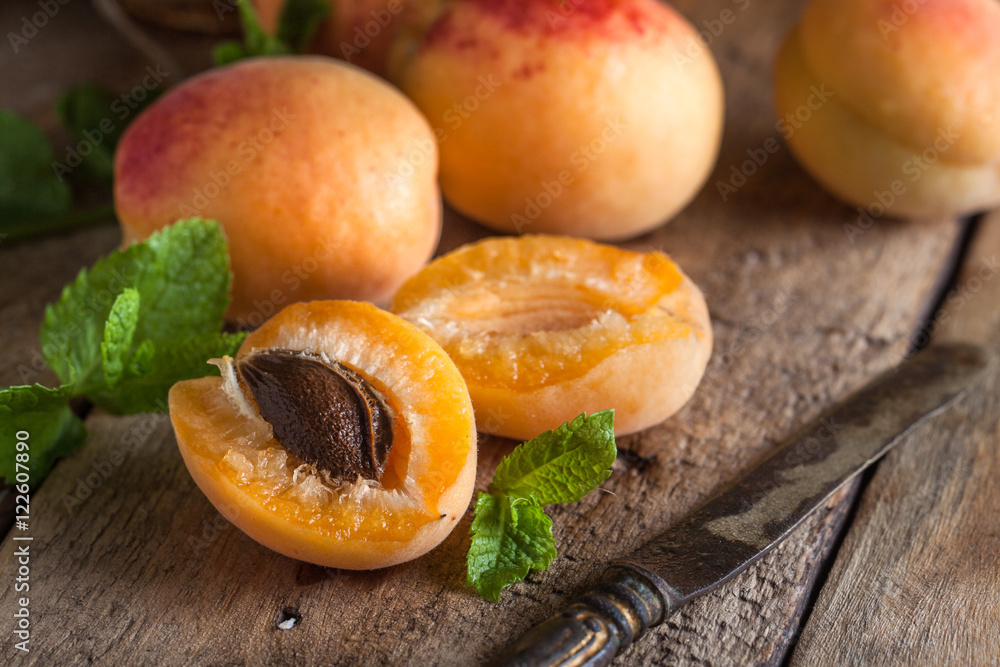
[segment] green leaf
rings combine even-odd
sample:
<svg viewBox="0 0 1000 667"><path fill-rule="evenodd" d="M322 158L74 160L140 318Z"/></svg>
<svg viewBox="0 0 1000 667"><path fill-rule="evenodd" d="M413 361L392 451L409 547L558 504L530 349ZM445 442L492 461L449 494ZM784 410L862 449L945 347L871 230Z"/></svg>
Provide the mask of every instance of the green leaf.
<svg viewBox="0 0 1000 667"><path fill-rule="evenodd" d="M113 162L114 151L126 128L133 118L158 97L160 90L146 90L141 101L125 96L117 96L99 86L88 84L71 89L59 97L56 103L56 111L62 121L78 140L87 146L86 154L82 151L78 152L84 172L93 180L111 185L114 171ZM64 162L65 173L71 171L72 167Z"/></svg>
<svg viewBox="0 0 1000 667"><path fill-rule="evenodd" d="M66 286L59 301L47 307L41 333L43 356L64 384L73 384L77 393L88 394L106 387L101 352L106 322L117 297L127 288L134 288L145 306L140 309L133 340L139 344L148 339L156 344L215 335L221 329L228 300L230 277L226 241L217 222L194 219L179 222L157 233L144 242L113 252L90 269L81 271L75 281Z"/></svg>
<svg viewBox="0 0 1000 667"><path fill-rule="evenodd" d="M57 113L64 124L78 140L87 146L86 150L78 153L85 171L91 179L111 185L113 175L113 151L124 125L119 129L112 119L110 109L116 98L112 94L96 86L85 85L66 92L57 99L56 106ZM63 161L67 170L73 169Z"/></svg>
<svg viewBox="0 0 1000 667"><path fill-rule="evenodd" d="M72 413L66 402L70 394L68 386L55 389L34 385L13 387L0 391L0 475L9 485L18 482L18 473L26 471L22 466L26 466L31 486L35 487L42 481L56 459L67 454L83 444L86 439L86 430L81 421ZM28 445L18 450L18 441L24 442Z"/></svg>
<svg viewBox="0 0 1000 667"><path fill-rule="evenodd" d="M279 19L277 38L295 53L303 53L309 46L320 24L331 13L331 5L329 0L287 0Z"/></svg>
<svg viewBox="0 0 1000 667"><path fill-rule="evenodd" d="M108 389L114 388L122 377L132 344L139 317L140 295L134 288L126 288L115 300L105 325L103 341L101 345L102 367Z"/></svg>
<svg viewBox="0 0 1000 667"><path fill-rule="evenodd" d="M55 161L51 146L42 131L31 123L8 110L0 109L0 235L19 233L25 228L29 229L33 223L68 213L71 206L71 193L68 185L59 178L54 170Z"/></svg>
<svg viewBox="0 0 1000 667"><path fill-rule="evenodd" d="M502 460L494 476L491 490L517 497L532 497L541 505L575 502L597 487L610 476L610 468L616 458L617 452L614 436L614 411L608 410L596 413L588 417L584 414L573 420L520 445Z"/></svg>
<svg viewBox="0 0 1000 667"><path fill-rule="evenodd" d="M236 42L225 42L217 46L213 52L213 57L217 66L223 66L244 58L263 56L286 55L293 52L289 46L277 37L268 35L260 24L256 12L249 0L237 0L238 7L243 34L243 45Z"/></svg>
<svg viewBox="0 0 1000 667"><path fill-rule="evenodd" d="M0 391L0 475L11 482L19 472L29 475L32 484L39 483L56 459L86 441L85 429L66 404L69 397L84 394L97 404L119 413L165 411L168 389L177 381L203 376L215 370L205 364L208 359L234 353L246 335L220 334L231 280L226 243L218 222L194 219L176 223L145 241L115 252L79 274L76 280L65 288L59 301L47 308L41 334L44 358L65 384L54 390L39 385L15 387ZM30 439L30 448L18 445L18 437Z"/></svg>
<svg viewBox="0 0 1000 667"><path fill-rule="evenodd" d="M90 393L89 398L97 405L115 414L132 414L146 412L167 412L166 398L171 386L178 381L218 374L218 369L208 364L208 360L226 355L234 356L247 333L234 334L212 334L194 338L155 344L148 339L139 346L118 386Z"/></svg>
<svg viewBox="0 0 1000 667"><path fill-rule="evenodd" d="M224 66L245 58L249 57L246 50L243 45L235 41L226 41L220 43L215 46L212 53L214 64L219 67Z"/></svg>
<svg viewBox="0 0 1000 667"><path fill-rule="evenodd" d="M505 495L496 495L479 492L475 507L475 518L471 527L472 540L467 559L467 581L482 597L497 602L502 589L524 579L531 569L546 570L556 554L551 521L538 502L531 498L511 498Z"/></svg>

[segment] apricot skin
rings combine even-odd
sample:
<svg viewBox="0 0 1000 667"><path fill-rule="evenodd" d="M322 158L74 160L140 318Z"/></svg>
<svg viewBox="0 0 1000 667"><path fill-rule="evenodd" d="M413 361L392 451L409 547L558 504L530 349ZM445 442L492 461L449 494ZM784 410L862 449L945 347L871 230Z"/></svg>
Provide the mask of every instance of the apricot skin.
<svg viewBox="0 0 1000 667"><path fill-rule="evenodd" d="M199 75L170 90L134 121L118 146L115 163L115 205L126 243L141 239L182 217L217 218L228 236L234 281L228 319L254 327L287 303L317 299L346 298L378 302L387 300L403 281L418 270L432 254L440 233L441 203L436 179L437 153L430 127L411 102L383 81L347 64L322 57L271 57L243 61ZM418 160L410 160L406 151L416 145L425 146Z"/></svg>
<svg viewBox="0 0 1000 667"><path fill-rule="evenodd" d="M471 501L476 469L476 433L471 404L462 377L442 349L414 326L371 305L352 302L315 302L289 306L248 337L239 353L284 346L293 349L310 349L340 358L382 392L398 416L393 425L396 441L389 455L381 489L369 493L361 510L346 501L346 510L336 503L318 508L307 506L290 495L294 489L271 494L259 479L243 479L226 464L226 455L251 440L257 450L277 447L275 441L240 414L224 393L222 377L210 377L178 383L171 390L169 399L171 419L183 459L197 486L225 517L259 543L292 558L343 569L372 569L394 565L421 556L439 544L455 527Z"/></svg>
<svg viewBox="0 0 1000 667"><path fill-rule="evenodd" d="M708 176L717 156L723 121L723 88L713 57L686 20L660 0L459 0L448 3L435 15L421 7L410 12L414 24L401 29L390 53L389 76L414 100L435 127L440 141L442 190L447 201L461 213L504 232L565 234L600 239L623 239L638 235L666 222L693 198Z"/></svg>
<svg viewBox="0 0 1000 667"><path fill-rule="evenodd" d="M466 379L480 431L521 440L530 439L579 415L614 408L616 436L649 428L674 414L691 398L704 373L712 349L713 335L706 303L698 287L662 253L636 253L577 239L531 235L514 238L496 238L465 246L438 259L408 281L392 301L392 311L420 326L449 352Z"/></svg>
<svg viewBox="0 0 1000 667"><path fill-rule="evenodd" d="M904 5L886 0L814 0L807 8L800 24L789 33L777 58L775 68L775 98L779 117L786 119L788 145L805 169L833 194L876 215L931 216L973 212L1000 204L1000 78L1000 7L995 0L925 0L903 12Z"/></svg>

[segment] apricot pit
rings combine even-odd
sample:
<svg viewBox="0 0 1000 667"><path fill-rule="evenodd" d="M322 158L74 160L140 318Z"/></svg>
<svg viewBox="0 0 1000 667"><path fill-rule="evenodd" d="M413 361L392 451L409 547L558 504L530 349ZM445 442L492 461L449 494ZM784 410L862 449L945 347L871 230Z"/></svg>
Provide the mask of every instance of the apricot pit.
<svg viewBox="0 0 1000 667"><path fill-rule="evenodd" d="M438 545L453 529L471 500L476 464L476 430L468 390L457 368L440 346L410 323L364 302L326 301L290 305L247 337L235 358L214 360L222 375L181 382L171 389L168 404L180 451L195 482L224 516L261 544L291 557L330 567L357 569L384 567L416 558Z"/></svg>
<svg viewBox="0 0 1000 667"><path fill-rule="evenodd" d="M271 425L275 439L288 451L339 481L348 480L358 476L371 480L379 481L392 444L392 432L384 399L358 374L338 362L328 362L315 355L284 350L266 350L252 353L236 364L237 377L241 388L263 419Z"/></svg>

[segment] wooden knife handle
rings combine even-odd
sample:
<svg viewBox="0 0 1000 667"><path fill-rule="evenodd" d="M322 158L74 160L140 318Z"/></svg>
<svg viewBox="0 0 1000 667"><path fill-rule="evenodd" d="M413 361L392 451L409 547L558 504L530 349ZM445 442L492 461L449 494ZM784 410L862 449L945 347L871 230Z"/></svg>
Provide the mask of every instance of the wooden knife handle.
<svg viewBox="0 0 1000 667"><path fill-rule="evenodd" d="M609 569L599 584L567 607L565 611L550 618L526 634L504 654L491 663L498 667L596 667L609 665L617 653L639 638L647 629L660 623L680 606L681 602L656 576L643 568L629 564L617 564Z"/></svg>

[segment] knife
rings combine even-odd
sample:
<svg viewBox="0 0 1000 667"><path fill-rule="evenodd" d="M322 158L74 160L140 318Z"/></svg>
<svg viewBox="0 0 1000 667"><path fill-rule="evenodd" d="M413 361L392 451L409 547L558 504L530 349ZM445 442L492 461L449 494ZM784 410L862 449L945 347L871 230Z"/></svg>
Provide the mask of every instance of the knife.
<svg viewBox="0 0 1000 667"><path fill-rule="evenodd" d="M611 564L598 585L524 636L493 664L511 667L596 667L610 664L615 655L687 603L727 582L777 545L828 498L915 429L953 403L994 360L991 352L969 343L934 344L867 385L840 406L793 437L741 479L626 558Z"/></svg>

